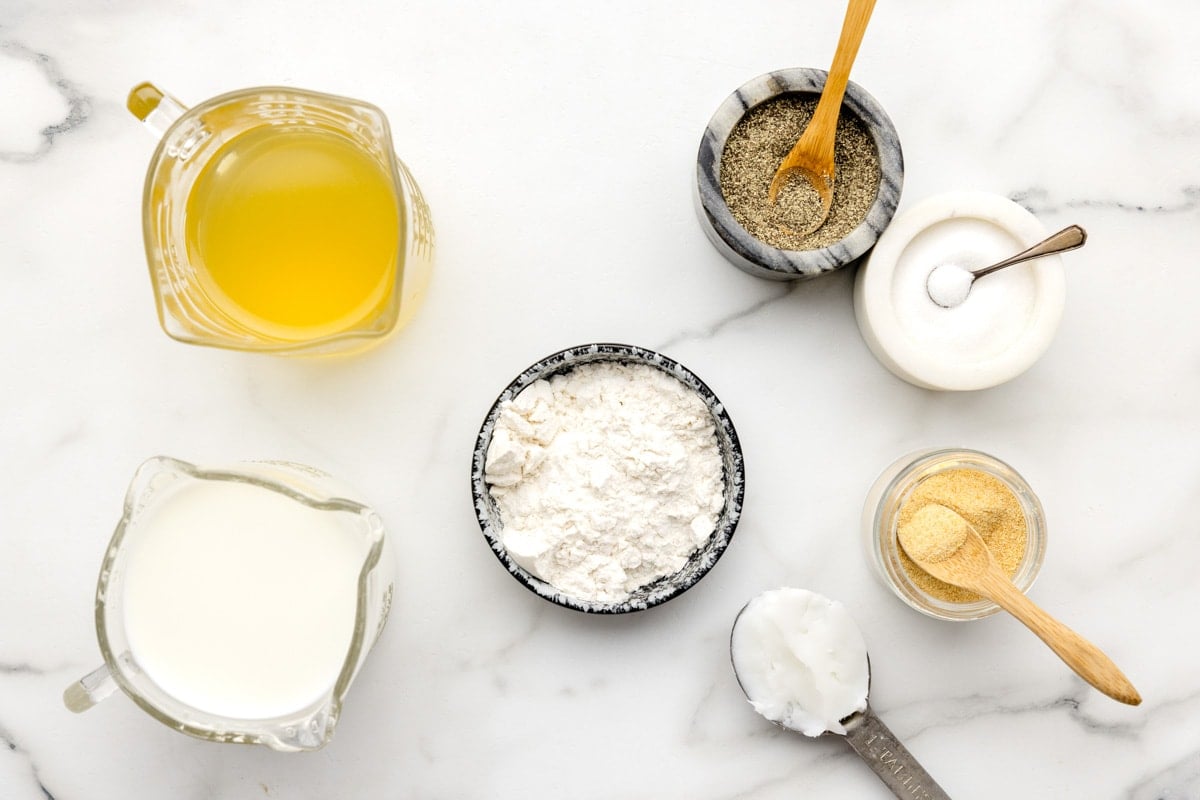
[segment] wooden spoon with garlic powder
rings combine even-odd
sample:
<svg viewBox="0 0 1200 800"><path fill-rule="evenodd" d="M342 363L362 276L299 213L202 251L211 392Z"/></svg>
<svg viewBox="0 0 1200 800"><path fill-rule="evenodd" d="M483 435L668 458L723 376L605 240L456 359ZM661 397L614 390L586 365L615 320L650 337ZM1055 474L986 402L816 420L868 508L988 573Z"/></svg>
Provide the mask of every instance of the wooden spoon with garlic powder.
<svg viewBox="0 0 1200 800"><path fill-rule="evenodd" d="M1049 615L1018 590L996 563L977 531L955 511L938 504L930 504L921 508L898 532L900 544L915 563L935 578L971 591L990 599L1013 615L1047 644L1066 664L1086 681L1109 697L1130 705L1139 705L1142 697L1120 670L1101 650Z"/></svg>

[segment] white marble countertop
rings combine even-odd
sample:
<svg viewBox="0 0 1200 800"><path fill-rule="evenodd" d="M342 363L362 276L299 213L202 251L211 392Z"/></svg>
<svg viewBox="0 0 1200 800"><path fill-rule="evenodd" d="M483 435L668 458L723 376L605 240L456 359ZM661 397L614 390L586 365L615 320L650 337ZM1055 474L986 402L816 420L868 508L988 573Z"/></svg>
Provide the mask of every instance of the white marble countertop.
<svg viewBox="0 0 1200 800"><path fill-rule="evenodd" d="M1196 612L1200 604L1200 344L1194 310L1200 283L1200 75L1194 2L880 2L853 75L889 110L905 148L907 175L900 211L933 192L968 187L1014 196L1053 228L1079 222L1091 233L1087 248L1067 257L1067 310L1048 355L1018 380L983 393L934 394L898 381L872 358L854 326L850 272L795 286L760 281L729 266L701 235L689 194L700 133L719 101L749 77L784 66L828 66L844 5L778 2L550 3L170 3L6 0L0 7L0 356L6 369L0 392L0 796L8 800L321 798L886 798L887 792L841 741L790 736L756 716L737 689L726 648L734 613L756 592L781 585L803 586L845 601L863 629L873 661L873 707L954 798L1200 798L1200 696ZM271 456L313 464L357 486L385 516L403 557L393 619L350 694L334 742L318 753L293 755L193 740L161 726L120 695L80 717L62 708L62 688L100 662L91 614L97 568L135 466L158 452L205 463ZM122 107L129 87L149 78L187 102L245 86L279 83L365 98L389 113L400 153L422 184L438 229L438 263L426 306L398 338L364 357L333 362L274 359L182 346L159 332L142 253L139 194L153 142ZM726 556L696 588L665 606L620 618L591 617L552 606L517 585L484 544L469 502L469 457L478 426L497 392L527 364L564 346L617 340L661 350L696 371L724 400L745 445L746 514ZM905 451L938 444L979 448L1012 463L1041 495L1050 523L1048 556L1032 597L1103 647L1141 689L1142 707L1122 707L1088 688L1010 617L952 626L907 609L869 575L859 542L862 497L878 471Z"/></svg>

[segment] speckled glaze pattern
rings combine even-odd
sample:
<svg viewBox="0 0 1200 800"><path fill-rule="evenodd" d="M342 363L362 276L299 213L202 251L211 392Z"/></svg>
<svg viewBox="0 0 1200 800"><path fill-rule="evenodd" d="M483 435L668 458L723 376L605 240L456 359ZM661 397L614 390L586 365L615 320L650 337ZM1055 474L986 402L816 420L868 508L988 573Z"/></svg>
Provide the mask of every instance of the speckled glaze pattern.
<svg viewBox="0 0 1200 800"><path fill-rule="evenodd" d="M744 494L744 467L741 446L732 422L723 405L709 387L688 369L659 353L632 345L604 343L594 343L569 348L550 355L527 368L503 390L489 411L480 429L472 457L471 485L477 520L492 551L509 572L529 590L558 605L588 613L615 614L643 610L667 601L695 585L712 567L726 550L740 519ZM680 571L641 587L620 603L595 602L567 595L523 568L509 556L501 540L502 522L497 506L488 489L484 476L486 454L491 442L501 405L538 380L567 372L579 366L600 361L645 364L672 376L694 391L704 402L712 414L723 466L724 504L713 533L705 546L694 553Z"/></svg>
<svg viewBox="0 0 1200 800"><path fill-rule="evenodd" d="M811 279L846 266L869 251L895 214L903 183L903 157L898 135L889 117L876 100L854 81L847 85L842 112L856 115L873 138L879 155L881 181L876 198L863 222L843 239L827 247L813 250L783 250L772 247L754 237L735 220L724 200L720 187L721 156L730 133L748 110L780 95L792 93L820 95L827 75L826 70L794 68L765 73L741 86L720 105L704 132L697 158L694 198L702 229L715 247L734 265L755 276L775 280L796 280Z"/></svg>

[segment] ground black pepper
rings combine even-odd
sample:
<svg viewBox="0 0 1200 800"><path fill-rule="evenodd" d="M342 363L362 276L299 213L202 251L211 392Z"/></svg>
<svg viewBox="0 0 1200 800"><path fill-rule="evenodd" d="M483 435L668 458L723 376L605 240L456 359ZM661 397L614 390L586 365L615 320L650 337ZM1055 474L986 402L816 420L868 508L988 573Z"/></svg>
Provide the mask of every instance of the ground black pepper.
<svg viewBox="0 0 1200 800"><path fill-rule="evenodd" d="M802 234L820 212L820 197L803 176L795 173L780 191L775 204L768 203L768 188L776 171L809 122L816 107L817 95L792 93L773 98L749 110L731 131L721 157L720 184L724 199L736 221L754 237L775 248L790 250L811 250L828 246L846 237L865 219L876 197L881 177L879 157L873 138L860 120L843 109L836 128L834 193L830 213L824 225L809 235Z"/></svg>

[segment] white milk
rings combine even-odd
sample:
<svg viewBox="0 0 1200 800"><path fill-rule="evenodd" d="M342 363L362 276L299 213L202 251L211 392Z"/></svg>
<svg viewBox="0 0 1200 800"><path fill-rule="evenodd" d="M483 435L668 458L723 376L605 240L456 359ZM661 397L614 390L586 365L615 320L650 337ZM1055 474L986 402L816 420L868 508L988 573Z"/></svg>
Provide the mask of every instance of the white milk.
<svg viewBox="0 0 1200 800"><path fill-rule="evenodd" d="M334 684L347 656L356 618L358 581L369 546L351 524L351 515L313 509L276 492L252 485L222 481L197 481L164 491L139 525L130 549L122 599L124 622L132 655L151 680L178 700L211 714L242 719L265 719L297 712L327 694Z"/></svg>
<svg viewBox="0 0 1200 800"><path fill-rule="evenodd" d="M738 680L755 709L765 717L806 735L816 736L827 731L845 735L842 719L866 708L869 683L868 657L861 632L843 605L811 591L783 588L761 593L746 606L736 620L731 639L731 653Z"/></svg>

